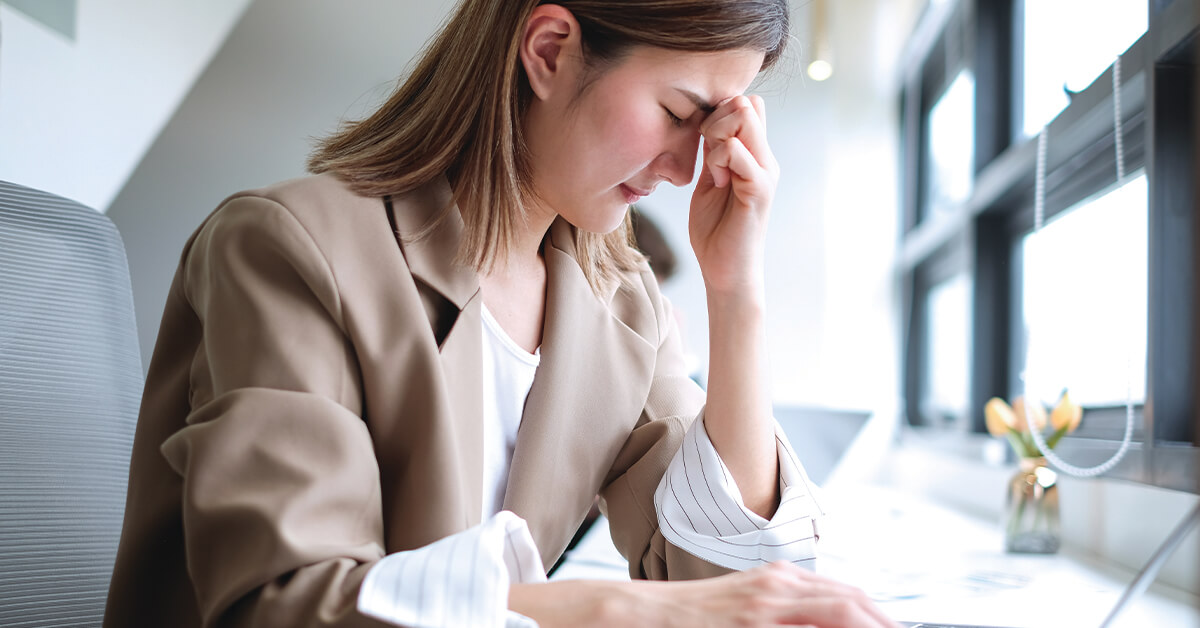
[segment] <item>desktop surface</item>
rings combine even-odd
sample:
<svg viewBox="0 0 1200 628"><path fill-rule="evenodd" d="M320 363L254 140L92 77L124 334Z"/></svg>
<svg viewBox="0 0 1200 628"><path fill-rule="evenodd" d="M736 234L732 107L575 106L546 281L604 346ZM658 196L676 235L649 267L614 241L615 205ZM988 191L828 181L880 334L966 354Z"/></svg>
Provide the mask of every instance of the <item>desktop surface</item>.
<svg viewBox="0 0 1200 628"><path fill-rule="evenodd" d="M997 522L985 521L893 489L869 485L849 485L826 490L830 514L823 530L817 571L863 588L889 616L912 625L939 626L1096 627L1101 625L1135 575L1130 571L1064 550L1052 555L1010 554L1003 550L1003 532ZM1200 628L1199 598L1168 587L1157 586L1123 610L1112 625L1131 627L1161 626Z"/></svg>
<svg viewBox="0 0 1200 628"><path fill-rule="evenodd" d="M1004 552L1000 527L889 488L867 485L834 486L824 492L830 514L822 530L817 572L862 588L890 616L906 626L969 628L1010 627L1019 628L1097 628L1135 575L1131 571L1099 563L1065 551L1054 555L1017 555ZM1157 584L1120 614L1113 626L1132 628L1168 626L1175 628L1200 628L1200 599ZM585 579L628 580L628 567L611 542L606 518L601 517L571 552L550 580Z"/></svg>

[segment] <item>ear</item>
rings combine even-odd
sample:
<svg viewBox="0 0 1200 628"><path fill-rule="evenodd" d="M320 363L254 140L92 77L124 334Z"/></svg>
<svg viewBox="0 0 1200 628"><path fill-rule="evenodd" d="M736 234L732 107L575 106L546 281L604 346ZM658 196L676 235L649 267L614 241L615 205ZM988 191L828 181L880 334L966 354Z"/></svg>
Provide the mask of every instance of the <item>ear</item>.
<svg viewBox="0 0 1200 628"><path fill-rule="evenodd" d="M520 58L532 90L538 99L545 100L564 85L574 85L575 66L581 58L581 42L580 27L571 12L560 5L546 4L536 7L527 21L520 48Z"/></svg>

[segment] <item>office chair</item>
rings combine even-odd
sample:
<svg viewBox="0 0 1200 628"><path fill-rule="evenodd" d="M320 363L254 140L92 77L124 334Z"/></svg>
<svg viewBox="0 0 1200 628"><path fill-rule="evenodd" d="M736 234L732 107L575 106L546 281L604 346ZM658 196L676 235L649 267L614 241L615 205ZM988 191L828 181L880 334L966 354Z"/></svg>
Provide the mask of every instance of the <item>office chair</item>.
<svg viewBox="0 0 1200 628"><path fill-rule="evenodd" d="M109 218L76 202L0 180L0 626L100 626L122 523L130 453L143 383L130 280L123 242Z"/></svg>

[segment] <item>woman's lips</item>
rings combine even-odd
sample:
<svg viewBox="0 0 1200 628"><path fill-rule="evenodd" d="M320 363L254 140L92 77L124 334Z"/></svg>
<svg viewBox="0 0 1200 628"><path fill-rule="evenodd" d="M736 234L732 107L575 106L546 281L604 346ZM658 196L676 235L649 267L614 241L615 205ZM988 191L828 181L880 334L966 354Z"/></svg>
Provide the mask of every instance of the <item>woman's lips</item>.
<svg viewBox="0 0 1200 628"><path fill-rule="evenodd" d="M641 190L633 188L626 184L621 184L619 187L621 192L625 198L626 203L633 204L650 193L652 190Z"/></svg>

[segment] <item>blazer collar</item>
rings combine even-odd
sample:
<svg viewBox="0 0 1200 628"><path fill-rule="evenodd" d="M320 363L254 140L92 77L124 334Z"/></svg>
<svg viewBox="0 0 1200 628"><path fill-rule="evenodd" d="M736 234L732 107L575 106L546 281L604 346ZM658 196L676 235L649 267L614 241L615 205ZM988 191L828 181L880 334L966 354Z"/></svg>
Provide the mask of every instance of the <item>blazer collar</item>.
<svg viewBox="0 0 1200 628"><path fill-rule="evenodd" d="M417 189L391 199L392 220L402 244L406 262L413 276L436 290L461 310L479 289L478 275L474 269L454 263L453 259L456 254L464 232L464 224L453 198L452 191L447 180L441 177Z"/></svg>

